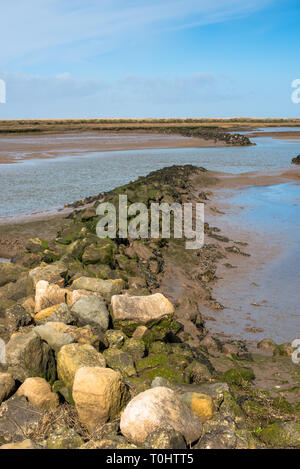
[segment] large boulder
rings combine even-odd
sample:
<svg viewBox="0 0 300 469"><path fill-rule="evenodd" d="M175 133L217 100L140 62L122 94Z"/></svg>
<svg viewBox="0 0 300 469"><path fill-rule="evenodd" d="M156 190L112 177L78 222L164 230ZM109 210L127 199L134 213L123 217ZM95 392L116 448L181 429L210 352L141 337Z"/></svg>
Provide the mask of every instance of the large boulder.
<svg viewBox="0 0 300 469"><path fill-rule="evenodd" d="M109 301L113 295L117 295L125 288L125 284L122 279L108 280L104 280L95 278L85 277L81 277L73 281L73 285L72 285L74 289L82 289L94 292L99 293L105 298L105 300Z"/></svg>
<svg viewBox="0 0 300 469"><path fill-rule="evenodd" d="M9 397L11 393L12 393L15 387L15 381L12 376L8 373L0 373L0 404Z"/></svg>
<svg viewBox="0 0 300 469"><path fill-rule="evenodd" d="M101 354L97 352L95 348L87 344L75 344L77 343L63 346L58 353L57 358L57 371L59 379L63 382L66 387L71 390L72 388L76 372L82 367L99 367L104 368L106 364L105 358Z"/></svg>
<svg viewBox="0 0 300 469"><path fill-rule="evenodd" d="M95 296L90 296L85 298L82 298L75 303L72 307L72 313L74 317L77 321L79 325L84 326L84 325L99 326L103 330L107 330L109 325L109 315L107 307L105 301Z"/></svg>
<svg viewBox="0 0 300 469"><path fill-rule="evenodd" d="M47 381L42 378L37 377L27 378L17 391L16 396L23 396L35 407L45 410L50 410L55 408L59 405L59 401L58 394L52 392L51 387Z"/></svg>
<svg viewBox="0 0 300 469"><path fill-rule="evenodd" d="M63 287L65 282L64 278L67 273L67 268L62 262L58 261L51 264L47 264L43 263L39 266L29 271L27 286L27 292L30 296L35 290L37 284L40 280L44 280L50 283L60 285L58 286Z"/></svg>
<svg viewBox="0 0 300 469"><path fill-rule="evenodd" d="M151 328L154 324L158 324L163 320L168 320L172 319L174 312L174 308L170 301L161 293L157 293L153 295L140 296L114 295L111 300L112 310L112 316L114 327L124 330L128 335L132 335L136 328L141 325L146 325Z"/></svg>
<svg viewBox="0 0 300 469"><path fill-rule="evenodd" d="M23 382L26 378L39 376L43 377L49 381L55 378L56 374L55 367L55 362L54 355L49 346L49 345L42 341L38 334L32 331L31 332L17 335L12 337L6 346L6 359L8 370L16 380Z"/></svg>
<svg viewBox="0 0 300 469"><path fill-rule="evenodd" d="M24 440L24 434L28 439L35 434L42 421L44 415L43 411L33 406L27 401L25 397L14 396L0 405L0 445L1 445L13 442L20 442Z"/></svg>
<svg viewBox="0 0 300 469"><path fill-rule="evenodd" d="M83 298L89 297L91 296L95 296L99 298L102 298L102 295L99 293L93 292L86 290L80 289L82 290L72 290L68 291L67 296L67 303L70 309L71 309L76 302Z"/></svg>
<svg viewBox="0 0 300 469"><path fill-rule="evenodd" d="M119 413L123 405L126 398L126 388L122 380L120 373L108 368L94 367L85 367L78 370L75 377L73 389L73 397L78 414L81 422L89 431L93 431L98 425L102 425L108 421L114 419Z"/></svg>
<svg viewBox="0 0 300 469"><path fill-rule="evenodd" d="M64 346L75 342L74 337L70 334L57 331L56 329L47 323L48 324L38 326L33 329L41 338L44 341L49 345L51 349L57 352ZM54 322L50 324L55 324Z"/></svg>
<svg viewBox="0 0 300 469"><path fill-rule="evenodd" d="M198 440L201 435L202 429L202 424L199 418L195 416L187 405L177 395L173 390L165 387L157 387L143 392L139 394L133 399L129 403L122 414L121 419L120 426L122 434L131 442L138 445L142 445L149 437L153 432L169 428L173 429L183 435L188 444Z"/></svg>
<svg viewBox="0 0 300 469"><path fill-rule="evenodd" d="M55 284L51 284L47 281L43 280L39 280L36 285L35 304L35 312L37 313L42 310L58 304L65 303L67 296L67 290L62 288Z"/></svg>

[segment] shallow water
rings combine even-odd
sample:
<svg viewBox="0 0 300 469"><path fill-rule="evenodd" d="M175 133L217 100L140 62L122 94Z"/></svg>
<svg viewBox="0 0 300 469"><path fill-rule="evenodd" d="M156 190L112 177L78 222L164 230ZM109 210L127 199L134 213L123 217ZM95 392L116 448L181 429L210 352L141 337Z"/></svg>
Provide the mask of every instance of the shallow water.
<svg viewBox="0 0 300 469"><path fill-rule="evenodd" d="M300 273L300 184L291 183L264 187L254 187L232 192L226 203L232 208L224 215L218 217L218 226L222 227L223 233L229 232L235 234L237 240L244 230L257 235L259 249L253 252L250 260L245 259L239 264L240 259L236 259L236 263L239 267L232 273L227 274L233 276L231 280L225 275L223 280L218 281L213 295L227 308L215 315L216 321L209 322L209 329L215 332L222 333L228 336L258 341L265 337L272 337L278 344L300 337L300 291L299 287ZM253 327L262 331L248 331ZM246 246L243 250L248 251Z"/></svg>
<svg viewBox="0 0 300 469"><path fill-rule="evenodd" d="M154 170L176 164L191 164L209 169L234 173L271 169L290 166L290 160L300 152L300 141L296 142L284 141L267 138L252 139L258 145L246 147L209 148L160 150L142 150L92 153L81 155L72 155L49 159L32 159L18 164L0 165L0 218L60 208L67 203L109 190L135 179L139 176L143 176Z"/></svg>

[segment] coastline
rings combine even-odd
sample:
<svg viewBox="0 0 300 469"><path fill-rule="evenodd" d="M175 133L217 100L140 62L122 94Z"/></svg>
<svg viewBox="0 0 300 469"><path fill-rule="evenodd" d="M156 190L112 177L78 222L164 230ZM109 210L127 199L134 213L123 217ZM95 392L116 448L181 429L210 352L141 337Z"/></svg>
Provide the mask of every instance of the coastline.
<svg viewBox="0 0 300 469"><path fill-rule="evenodd" d="M143 391L153 389L155 380L163 380L163 385L180 393L200 392L210 394L217 404L205 425L212 439L218 438L220 425L224 425L230 417L230 437L232 448L265 448L265 441L255 429L265 427L276 419L285 422L291 418L298 423L300 417L297 406L300 379L298 367L291 361L290 347L267 340L267 349L246 341L214 334L208 326L207 310L215 317L222 314L223 308L213 290L218 282L218 268L221 263L232 263L238 259L251 262L248 256L251 246L235 234L229 238L218 226L222 207L213 193L222 190L222 179L218 180L215 173L190 165L163 168L124 186L100 195L94 206L72 211L65 219L61 214L59 234L47 242L41 238L26 242L26 251L15 256L12 264L2 263L2 286L0 290L0 337L6 341L22 340L23 335L31 334L34 327L45 321L51 330L52 319L43 313L52 314L53 307L35 314L34 302L36 297L34 287L28 292L28 280L33 270L39 272L43 280L50 279L57 291L71 295L78 290L77 279L104 285L116 282L123 287L118 296L125 302L136 301L132 297L150 301L157 292L174 306L172 320L162 321L158 324L146 323L151 338L145 337L142 354L132 355L126 344L136 344L130 324L114 322L109 326L125 336L125 344L121 349L103 343L103 333L91 326L93 332L90 340L98 339L98 350L105 355L107 367L120 372L132 398ZM206 243L201 250L190 251L185 249L184 240L147 239L139 241L130 239L123 243L99 240L94 233L97 203L104 200L115 204L120 193L127 193L131 202L142 199L147 205L153 200L181 203L203 201L214 216L205 227ZM10 311L21 306L26 312L28 321L23 328L11 321ZM42 224L46 233L49 222L46 217L39 228L33 222L27 233L40 238ZM61 387L55 387L62 397L64 409L73 409L68 396ZM72 318L68 330L80 335L83 324ZM113 319L113 301L108 296L105 301ZM93 435L85 433L86 446L94 444ZM204 434L194 448L206 447L206 438ZM43 439L38 431L33 438L39 442ZM2 371L14 372L9 363ZM284 181L285 170L276 177ZM253 399L259 408L251 409ZM95 256L100 255L102 260L95 263ZM118 423L112 434L118 434ZM125 361L116 358L121 354ZM12 273L17 277L11 282ZM226 426L224 439L229 431ZM22 225L16 227L24 231ZM94 295L91 290L86 295ZM243 438L239 436L242 428ZM218 389L221 389L221 401Z"/></svg>
<svg viewBox="0 0 300 469"><path fill-rule="evenodd" d="M156 133L124 132L118 133L114 132L110 133L106 132L100 133L93 132L83 133L70 133L66 132L62 133L52 134L50 139L48 134L41 134L32 136L20 134L16 134L0 135L1 146L0 153L0 164L15 164L26 161L36 159L51 159L66 156L75 156L87 153L106 152L135 150L158 149L203 148L208 148L227 147L231 145L225 141L212 138L205 138L172 134L172 135Z"/></svg>

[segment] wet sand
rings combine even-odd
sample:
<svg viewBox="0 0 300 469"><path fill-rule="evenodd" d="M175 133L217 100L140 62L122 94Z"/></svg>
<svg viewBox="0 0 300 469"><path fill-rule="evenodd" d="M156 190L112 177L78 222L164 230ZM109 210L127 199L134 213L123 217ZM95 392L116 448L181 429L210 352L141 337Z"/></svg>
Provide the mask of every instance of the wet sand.
<svg viewBox="0 0 300 469"><path fill-rule="evenodd" d="M263 132L252 132L245 135L249 138L261 138L270 137L275 139L286 140L299 140L300 138L300 131L279 131L281 132L272 131L268 132L267 130Z"/></svg>
<svg viewBox="0 0 300 469"><path fill-rule="evenodd" d="M260 175L256 184L249 185L249 177L237 178L230 188L227 181L222 189L222 180L218 189L214 190L206 212L206 220L221 229L222 235L245 244L237 246L244 252L250 254L250 258L229 252L226 259L218 265L217 274L218 280L214 287L214 296L225 308L216 315L207 310L206 317L209 330L221 337L246 340L255 344L266 337L270 337L278 343L289 342L299 337L299 311L300 297L298 290L300 251L300 225L298 216L300 201L300 189L297 171L288 171L288 179L283 172L273 178ZM210 207L217 207L217 213Z"/></svg>
<svg viewBox="0 0 300 469"><path fill-rule="evenodd" d="M88 153L116 151L155 149L192 148L224 147L229 146L223 142L198 138L186 137L178 135L169 135L138 133L119 133L73 133L33 135L12 135L0 136L0 164L11 164L33 159L57 158L62 156L83 155Z"/></svg>
<svg viewBox="0 0 300 469"><path fill-rule="evenodd" d="M295 166L291 168L286 168L276 169L265 171L255 171L246 173L238 174L234 174L218 172L212 172L218 178L217 187L221 189L235 189L243 187L258 186L264 186L278 184L293 181L300 181L300 167Z"/></svg>

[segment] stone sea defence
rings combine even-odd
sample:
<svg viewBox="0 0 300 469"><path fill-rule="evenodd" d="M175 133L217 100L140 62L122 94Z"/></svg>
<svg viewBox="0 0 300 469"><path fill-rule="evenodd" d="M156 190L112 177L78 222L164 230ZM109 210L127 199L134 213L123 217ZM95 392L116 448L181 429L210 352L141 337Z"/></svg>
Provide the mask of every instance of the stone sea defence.
<svg viewBox="0 0 300 469"><path fill-rule="evenodd" d="M240 255L243 251L233 249L235 243L220 235L217 228L205 224L206 242L202 249L186 252L183 239L99 239L96 234L97 215L96 209L101 200L116 204L119 194L127 194L130 203L177 202L207 200L216 181L215 177L204 169L191 166L179 166L162 169L125 186L100 195L89 207L71 212L55 239L47 242L37 237L27 241L25 252L14 257L11 263L0 263L0 344L5 350L5 358L0 365L0 448L99 449L201 449L218 448L239 449L280 447L300 448L300 370L291 360L292 347L288 344L275 344L270 338L260 342L256 351L249 352L246 344L240 341L221 340L208 333L201 310L201 303L217 314L222 307L212 296L218 262L226 262L227 255Z"/></svg>

